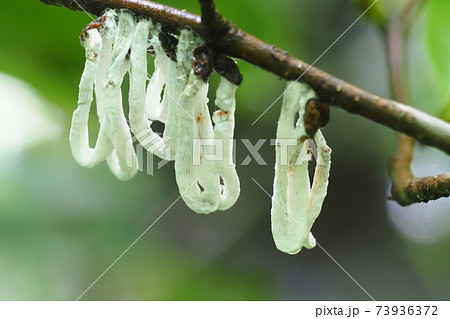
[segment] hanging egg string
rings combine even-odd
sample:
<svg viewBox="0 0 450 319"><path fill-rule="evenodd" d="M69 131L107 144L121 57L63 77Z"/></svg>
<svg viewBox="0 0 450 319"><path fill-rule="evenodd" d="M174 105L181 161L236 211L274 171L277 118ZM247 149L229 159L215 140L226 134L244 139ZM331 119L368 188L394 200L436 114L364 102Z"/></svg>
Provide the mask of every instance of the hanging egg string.
<svg viewBox="0 0 450 319"><path fill-rule="evenodd" d="M215 70L222 77L216 92L216 96L215 105L220 109L213 113L214 131L214 139L218 141L222 141L223 159L215 163L215 167L223 182L220 184L221 194L218 210L226 210L233 206L239 196L240 190L240 184L235 165L233 161L234 130L235 126L234 116L236 107L235 92L238 87L242 82L243 78L235 61L224 54L218 54L210 49L206 46L200 46L195 49L193 62L194 66L194 74L206 81L211 73Z"/></svg>
<svg viewBox="0 0 450 319"><path fill-rule="evenodd" d="M168 115L172 115L176 106L175 94L180 93L175 86L167 83L170 76L178 76L177 67L177 63L168 58L164 52L157 36L160 27L154 24L149 20L141 20L138 24L135 35L131 55L132 68L130 78L130 112L129 117L131 125L131 130L138 141L146 150L163 159L170 160L174 160L176 149L175 150L176 118ZM154 72L146 88L147 74L147 51L150 46L154 53ZM152 130L152 123L158 121L165 124L165 129L162 136ZM165 94L161 100L163 90Z"/></svg>
<svg viewBox="0 0 450 319"><path fill-rule="evenodd" d="M242 79L236 64L232 59L216 54L204 45L203 40L192 31L182 29L178 38L149 19L138 19L125 10L108 10L104 15L89 24L82 33L81 41L86 51L86 64L80 84L78 107L73 116L70 137L71 148L75 159L82 167L93 167L105 160L115 176L122 180L131 179L137 172L137 158L133 147L131 131L142 147L165 160L175 160L176 179L181 193L188 206L197 212L206 214L216 210L226 210L234 204L240 193L239 181L232 159L233 144L228 142L233 139L235 103L235 92ZM215 105L220 109L214 113L214 125L208 109L208 79L214 68L223 76L217 89ZM94 149L89 147L88 120L94 93L96 98L97 112L100 125L99 135ZM130 76L129 99L129 127L122 107L122 81L127 72ZM214 145L207 145L212 141L223 145L223 157L215 160L205 160ZM147 84L147 55L149 51L154 57L155 71ZM152 130L154 120L165 124L162 136ZM194 141L200 141L200 147L194 148ZM198 164L193 163L198 157Z"/></svg>
<svg viewBox="0 0 450 319"><path fill-rule="evenodd" d="M189 105L194 95L202 94L197 103L200 107L196 107L190 114L186 114L187 107L183 106L184 112L177 113L178 123L178 130L182 131L182 126L192 124L189 118L194 118L199 131L191 136L187 134L177 138L184 142L177 143L176 147L185 150L179 152L180 158L175 165L176 172L184 172L176 175L180 191L189 207L198 213L209 213L218 209L225 210L231 207L236 201L240 192L240 185L235 166L232 160L235 102L235 90L242 81L242 77L235 61L221 54L217 54L209 48L203 44L194 48L191 59L184 61L177 61L177 55L183 56L183 52L193 49L183 48L183 42L178 55L176 51L179 43L187 33L183 30L179 40L163 29L158 36L165 53L171 60L178 62L180 67L192 64L194 76L190 75L192 87L182 94L181 104ZM215 161L213 166L201 155L199 168L188 164L188 160L194 147L188 140L197 139L221 141L220 146L223 151L223 158ZM214 126L213 130L207 106L207 80L214 70L224 77L217 88L215 105L220 109L213 114ZM204 145L202 150L211 151L211 146ZM198 78L202 80L204 84L199 83ZM190 40L193 44L196 40ZM198 185L191 187L193 183Z"/></svg>
<svg viewBox="0 0 450 319"><path fill-rule="evenodd" d="M207 95L208 83L204 80L209 72L209 67L207 50L197 43L197 38L191 31L181 30L179 41L177 49L177 57L180 68L186 68L187 79L180 78L179 82L185 87L179 101L185 113L179 107L177 115L179 131L184 132L178 135L177 152L175 162L175 170L178 185L183 198L188 206L196 212L206 214L216 210L226 210L236 202L240 192L239 182L234 164L231 160L232 142L230 151L230 143L233 139L236 85L230 82L226 78L222 78L217 89L215 105L221 109L214 113L215 126L213 126L207 105L208 101ZM222 156L214 161L207 160L206 155L212 153L213 146L223 151ZM193 117L195 119L194 123L189 119ZM221 177L223 183L219 182Z"/></svg>
<svg viewBox="0 0 450 319"><path fill-rule="evenodd" d="M190 30L181 30L177 36L149 19L138 19L126 10L108 10L104 15L89 24L81 33L81 43L85 49L86 61L79 87L78 106L73 115L69 139L74 158L83 167L91 168L106 160L111 171L119 180L128 180L137 173L137 158L133 145L132 132L141 146L158 157L175 161L175 176L180 193L187 206L198 213L207 214L217 210L225 210L233 206L240 194L240 184L233 158L236 101L235 97L236 89L243 80L235 61L227 56L212 51L197 34ZM276 162L271 214L273 238L278 249L289 254L297 253L302 247L311 248L316 244L311 228L319 214L326 195L331 161L331 152L320 130L329 120L329 106L318 100L314 91L305 83L289 82L284 96L277 128ZM88 121L94 93L100 127L95 147L89 147ZM211 117L208 105L208 80L214 69L221 77L216 93L215 105L218 109ZM122 87L123 79L128 72L130 77L129 94L129 126L123 110ZM308 138L314 139L317 148L316 165L312 186L309 179L308 164L313 157ZM147 56L149 52L154 58L154 72L149 80L147 73ZM163 135L153 132L152 126L155 121L164 123ZM217 149L223 150L218 158L209 158L217 153Z"/></svg>
<svg viewBox="0 0 450 319"><path fill-rule="evenodd" d="M98 83L95 84L96 88L96 96L100 96L97 106L98 113L103 116L112 123L110 135L113 143L115 147L111 155L106 159L109 167L113 174L120 180L129 180L137 173L137 158L133 146L132 137L122 105L123 101L121 89L124 77L130 70L130 54L132 42L136 27L136 21L132 16L125 14L119 13L120 16L117 23L115 42L110 49L108 34L104 33L103 40L106 50L105 55L110 54L110 64L109 68L100 68L101 72L108 70L103 80L97 73ZM109 21L105 20L106 26ZM104 55L101 60L105 59Z"/></svg>
<svg viewBox="0 0 450 319"><path fill-rule="evenodd" d="M307 124L310 116L314 118L316 126L320 125L317 115L317 109L310 104L317 94L305 83L293 82L288 82L287 86L291 90L286 90L283 101L277 127L276 161L275 168L274 189L271 214L273 238L278 249L289 254L295 254L300 251L302 247L311 248L316 245L315 239L311 232L312 226L319 214L326 195L331 161L331 150L327 145L321 131L317 128L314 133L314 139L318 152L313 182L311 187L308 169L308 164L312 157L307 136L313 132L307 132ZM308 115L308 111L313 114Z"/></svg>
<svg viewBox="0 0 450 319"><path fill-rule="evenodd" d="M97 165L106 159L112 173L120 180L128 180L136 174L137 168L137 159L132 144L131 136L122 107L121 88L123 77L129 70L128 52L131 42L131 38L135 24L134 20L128 16L123 17L117 25L115 18L115 13L111 13L112 18L108 20L108 15L93 23L82 33L81 40L86 52L86 65L80 83L78 106L73 115L69 138L71 149L75 159L81 166L89 168ZM96 144L94 148L89 147L88 121L90 110L93 99L94 89L96 97L98 118L100 122L100 129ZM120 42L120 46L110 44ZM108 38L104 35L108 29Z"/></svg>

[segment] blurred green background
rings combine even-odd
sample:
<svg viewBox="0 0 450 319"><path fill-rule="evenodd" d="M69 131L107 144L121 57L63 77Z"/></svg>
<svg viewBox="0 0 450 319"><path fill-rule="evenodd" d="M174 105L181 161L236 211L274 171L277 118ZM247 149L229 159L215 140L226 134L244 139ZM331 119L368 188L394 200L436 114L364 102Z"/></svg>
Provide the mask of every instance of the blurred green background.
<svg viewBox="0 0 450 319"><path fill-rule="evenodd" d="M4 1L0 9L0 169L0 300L74 300L178 197L172 162L155 172L153 177L141 172L129 182L118 182L104 163L90 170L79 167L71 156L68 140L71 116L76 107L78 84L84 65L84 51L79 42L79 33L91 19L84 13L42 4L38 0ZM273 180L274 149L267 141L260 152L267 165L259 167L254 160L247 166L238 165L249 155L242 143L237 144L237 160L242 189L240 200L228 211L204 216L195 214L180 200L83 296L84 300L369 300L368 296L319 247L290 256L276 250L270 232L270 198L252 181L252 177L271 193ZM329 194L312 231L323 248L377 300L400 299L450 299L450 207L448 199L402 209L386 200L389 186L386 165L395 145L395 134L391 130L333 107L331 122L323 131L334 152ZM277 1L217 0L217 6L226 17L247 31L311 63L361 14L348 0L281 0ZM415 106L433 114L441 114L449 84L442 69L450 71L449 62L439 56L449 57L450 28L433 29L431 10L427 5L416 18L408 46L409 60L408 77ZM317 64L319 68L381 96L390 97L382 37L366 18L350 29ZM253 122L282 92L286 82L240 60L244 81L237 93L236 138L248 138L254 145L259 138L274 139L281 100L252 127ZM416 149L415 172L425 175L450 170L448 156L419 145ZM200 11L195 0L161 2L196 13ZM430 0L444 25L450 11L440 10L448 1ZM96 117L92 116L92 133L95 138Z"/></svg>

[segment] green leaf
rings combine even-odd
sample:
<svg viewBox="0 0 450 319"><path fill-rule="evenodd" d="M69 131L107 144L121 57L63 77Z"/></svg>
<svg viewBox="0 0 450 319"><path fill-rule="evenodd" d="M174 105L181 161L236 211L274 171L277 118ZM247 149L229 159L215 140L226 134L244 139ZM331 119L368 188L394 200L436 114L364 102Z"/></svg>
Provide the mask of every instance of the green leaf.
<svg viewBox="0 0 450 319"><path fill-rule="evenodd" d="M379 2L372 6L373 2L374 1L366 0L351 0L351 1L355 6L356 8L362 12L367 11L365 10L369 9L366 14L365 18L379 26L383 28L386 26L388 18L385 13L381 4ZM371 7L370 9L368 8Z"/></svg>
<svg viewBox="0 0 450 319"><path fill-rule="evenodd" d="M447 99L444 103L441 111L438 115L438 117L448 122L450 122L450 99Z"/></svg>
<svg viewBox="0 0 450 319"><path fill-rule="evenodd" d="M382 28L386 28L388 23L396 18L404 7L407 1L403 0L377 0L379 1L371 0L350 0L362 13L366 11L365 18Z"/></svg>
<svg viewBox="0 0 450 319"><path fill-rule="evenodd" d="M446 0L429 0L426 15L426 41L429 53L436 72L437 81L436 81L443 98L443 104L448 104L450 107L450 89L449 91L450 85L450 1Z"/></svg>

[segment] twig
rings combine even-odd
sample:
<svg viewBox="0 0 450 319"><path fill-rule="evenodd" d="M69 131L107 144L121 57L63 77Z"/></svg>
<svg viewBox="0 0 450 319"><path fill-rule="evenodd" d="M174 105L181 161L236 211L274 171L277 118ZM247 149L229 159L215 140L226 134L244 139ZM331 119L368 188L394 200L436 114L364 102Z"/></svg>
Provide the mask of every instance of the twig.
<svg viewBox="0 0 450 319"><path fill-rule="evenodd" d="M209 32L202 23L199 16L150 1L134 0L76 0L86 11L99 16L108 8L118 8L129 9L137 15L148 17L165 25L172 30L189 27L201 35L214 50L236 58L242 59L287 80L295 80L305 73L302 77L302 81L306 82L315 90L322 100L331 101L337 106L349 112L354 113L408 135L423 143L437 148L450 154L450 124L411 107L391 100L382 98L351 85L316 68L292 56L287 52L264 42L238 28L226 20L227 32L219 39L211 39ZM39 0L43 3L60 6L79 11L83 10L72 0Z"/></svg>
<svg viewBox="0 0 450 319"><path fill-rule="evenodd" d="M201 17L201 21L207 33L207 38L208 44L213 44L218 40L225 36L226 34L233 25L226 21L220 13L216 11L215 4L213 0L199 0L200 5L202 14Z"/></svg>
<svg viewBox="0 0 450 319"><path fill-rule="evenodd" d="M396 153L390 161L390 174L393 182L391 190L391 195L390 199L394 200L402 206L407 206L415 203L426 202L444 197L449 197L450 193L450 173L446 173L434 176L418 178L415 178L410 169L410 165L412 160L412 153L415 141L407 136L401 134L399 137L399 145Z"/></svg>
<svg viewBox="0 0 450 319"><path fill-rule="evenodd" d="M412 159L415 142L412 138L403 134L399 134L397 151L390 161L389 170L392 183L390 200L391 198L401 205L405 206L421 202L426 202L450 195L450 173L443 174L431 177L415 178L410 167ZM393 96L399 101L405 103L409 101L408 95L405 89L403 66L404 56L404 44L409 25L408 26L407 20L413 9L423 3L423 0L410 0L401 14L397 19L388 26L387 31L385 35L391 87Z"/></svg>
<svg viewBox="0 0 450 319"><path fill-rule="evenodd" d="M449 197L450 191L450 173L448 172L439 175L427 177L417 178L411 181L406 185L404 189L404 193L409 200L409 201L420 202L427 202L431 200L434 200L445 197Z"/></svg>

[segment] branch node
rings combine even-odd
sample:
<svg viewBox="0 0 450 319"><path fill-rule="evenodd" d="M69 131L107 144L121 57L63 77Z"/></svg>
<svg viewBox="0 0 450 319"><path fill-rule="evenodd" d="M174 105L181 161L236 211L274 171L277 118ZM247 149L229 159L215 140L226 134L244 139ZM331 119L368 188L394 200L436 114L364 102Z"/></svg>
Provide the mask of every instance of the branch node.
<svg viewBox="0 0 450 319"><path fill-rule="evenodd" d="M231 27L231 23L226 20L216 9L215 4L213 0L199 0L200 5L201 9L201 22L204 27L207 38L205 39L210 46L214 46L214 43L222 38L227 34Z"/></svg>

